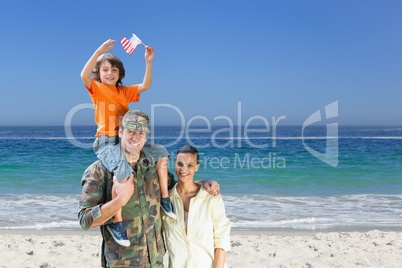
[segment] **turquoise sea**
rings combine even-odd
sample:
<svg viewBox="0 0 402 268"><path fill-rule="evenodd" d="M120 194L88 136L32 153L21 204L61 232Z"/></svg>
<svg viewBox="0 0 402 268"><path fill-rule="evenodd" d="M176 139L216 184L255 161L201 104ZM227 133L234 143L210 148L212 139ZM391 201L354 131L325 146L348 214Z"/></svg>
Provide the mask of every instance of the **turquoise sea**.
<svg viewBox="0 0 402 268"><path fill-rule="evenodd" d="M201 166L196 178L217 180L220 184L228 215L235 229L298 230L367 230L371 229L392 230L402 231L402 128L392 127L339 127L335 135L329 135L326 126L304 128L295 126L283 126L274 131L262 128L251 131L242 127L215 126L210 129L203 127L188 129L180 127L155 127L149 140L165 145L171 154L170 170L172 170L175 151L184 144L196 145L201 154ZM78 201L81 189L80 182L84 169L96 159L92 149L95 126L80 126L69 128L62 126L6 127L2 126L0 132L0 229L80 229L77 221Z"/></svg>

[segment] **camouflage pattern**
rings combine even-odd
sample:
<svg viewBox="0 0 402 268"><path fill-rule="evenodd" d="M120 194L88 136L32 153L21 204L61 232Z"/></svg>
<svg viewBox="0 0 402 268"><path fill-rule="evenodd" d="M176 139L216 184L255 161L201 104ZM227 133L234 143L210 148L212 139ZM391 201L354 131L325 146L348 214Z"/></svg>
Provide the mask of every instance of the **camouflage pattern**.
<svg viewBox="0 0 402 268"><path fill-rule="evenodd" d="M163 267L163 257L165 253L165 247L161 231L160 198L160 190L158 180L156 173L155 166L146 159L145 155L142 152L137 165L137 173L134 172L134 194L122 210L122 215L123 219L131 245L130 247L124 247L117 244L106 229L105 225L100 227L103 238L102 249L102 267ZM78 216L81 227L85 230L89 229L93 221L100 213L100 205L105 203L111 199L111 192L113 180L113 174L108 171L98 160L86 169L82 178L82 193L79 204L80 210Z"/></svg>
<svg viewBox="0 0 402 268"><path fill-rule="evenodd" d="M149 117L144 113L138 110L129 110L124 116L122 120L122 124L124 128L131 130L137 130L146 133L150 133L149 124Z"/></svg>

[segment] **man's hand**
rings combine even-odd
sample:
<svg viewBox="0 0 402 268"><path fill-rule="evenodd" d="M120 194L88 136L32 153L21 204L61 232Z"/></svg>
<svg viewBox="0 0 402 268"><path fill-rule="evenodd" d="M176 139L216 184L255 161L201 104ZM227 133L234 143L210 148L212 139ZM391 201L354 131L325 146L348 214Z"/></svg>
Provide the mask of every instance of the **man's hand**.
<svg viewBox="0 0 402 268"><path fill-rule="evenodd" d="M203 182L203 186L209 194L216 196L219 196L220 192L220 187L218 182L209 180L204 180Z"/></svg>
<svg viewBox="0 0 402 268"><path fill-rule="evenodd" d="M114 175L113 180L113 190L115 195L113 199L107 202L100 207L101 211L101 215L92 221L91 227L96 227L102 225L114 216L130 199L134 192L133 177L132 173L129 178L120 183ZM112 195L113 197L113 192Z"/></svg>
<svg viewBox="0 0 402 268"><path fill-rule="evenodd" d="M116 195L115 201L118 201L121 206L123 207L129 200L133 194L134 193L133 174L131 174L129 178L128 178L122 182L119 182L115 176L113 178L113 183L114 183L113 187L115 191Z"/></svg>

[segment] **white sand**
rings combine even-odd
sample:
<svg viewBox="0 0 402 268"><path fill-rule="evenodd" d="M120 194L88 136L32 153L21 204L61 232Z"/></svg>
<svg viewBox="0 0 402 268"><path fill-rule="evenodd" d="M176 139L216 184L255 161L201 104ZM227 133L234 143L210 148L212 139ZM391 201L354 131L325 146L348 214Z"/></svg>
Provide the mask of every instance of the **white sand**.
<svg viewBox="0 0 402 268"><path fill-rule="evenodd" d="M259 268L266 267L360 267L382 267L386 268L397 267L402 267L402 232L384 232L375 230L370 232L314 233L304 233L300 234L288 233L280 233L232 232L232 249L228 254L227 261L230 268L247 267ZM7 231L0 231L0 267L39 267L43 268L64 267L100 267L100 252L101 236L96 231L86 232L79 232Z"/></svg>

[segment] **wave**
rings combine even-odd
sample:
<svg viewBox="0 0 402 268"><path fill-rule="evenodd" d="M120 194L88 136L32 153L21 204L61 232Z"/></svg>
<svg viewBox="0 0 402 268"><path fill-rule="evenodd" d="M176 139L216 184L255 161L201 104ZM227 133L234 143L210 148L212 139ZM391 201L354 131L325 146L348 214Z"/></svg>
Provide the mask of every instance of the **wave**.
<svg viewBox="0 0 402 268"><path fill-rule="evenodd" d="M35 223L29 223L21 224L17 223L16 225L10 226L2 226L1 225L0 230L24 230L28 229L41 230L52 230L56 229L61 230L70 230L81 229L81 228L77 220L74 221L55 221L51 222Z"/></svg>
<svg viewBox="0 0 402 268"><path fill-rule="evenodd" d="M393 128L372 128L366 129L368 128L360 129L360 131L364 132L381 131L391 132L396 131L402 131L402 128L400 127L397 127Z"/></svg>
<svg viewBox="0 0 402 268"><path fill-rule="evenodd" d="M234 228L246 229L283 229L306 230L322 230L351 228L357 230L361 228L382 228L402 230L402 195L383 195L373 194L326 196L296 196L248 195L223 195L227 214ZM79 209L78 205L79 195L40 195L26 194L22 195L2 194L0 200L2 207L0 214L0 229L79 229L77 214Z"/></svg>

